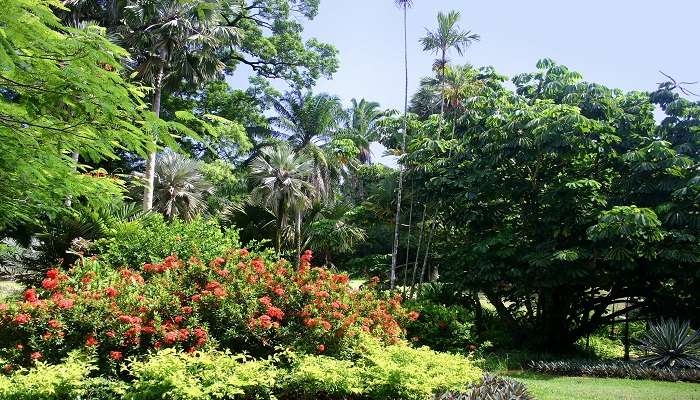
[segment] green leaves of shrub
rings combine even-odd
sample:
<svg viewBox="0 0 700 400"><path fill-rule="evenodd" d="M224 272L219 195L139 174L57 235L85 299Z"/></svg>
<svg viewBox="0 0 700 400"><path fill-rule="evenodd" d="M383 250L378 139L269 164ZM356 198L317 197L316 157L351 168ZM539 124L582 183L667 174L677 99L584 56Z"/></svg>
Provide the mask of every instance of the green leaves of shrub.
<svg viewBox="0 0 700 400"><path fill-rule="evenodd" d="M162 261L165 257L175 254L181 259L186 260L193 256L205 260L211 260L224 254L227 250L240 247L238 235L238 231L234 229L222 230L215 220L199 218L187 223L177 219L168 223L160 214L153 214L135 221L118 223L111 231L109 239L101 241L98 245L98 253L108 262L114 266L139 266L144 264Z"/></svg>
<svg viewBox="0 0 700 400"><path fill-rule="evenodd" d="M13 400L104 399L150 400L163 399L177 400L242 399L312 399L323 398L340 399L425 400L433 398L435 393L463 389L479 380L481 372L464 357L435 352L426 348L416 349L401 345L381 346L376 340L366 339L364 348L351 359L344 360L318 355L301 355L287 351L269 359L255 360L247 356L215 351L187 354L168 349L153 354L143 359L131 359L123 369L128 382L88 377L95 369L93 361L73 354L62 364L51 366L41 363L30 371L22 370L9 377L0 377L0 398Z"/></svg>

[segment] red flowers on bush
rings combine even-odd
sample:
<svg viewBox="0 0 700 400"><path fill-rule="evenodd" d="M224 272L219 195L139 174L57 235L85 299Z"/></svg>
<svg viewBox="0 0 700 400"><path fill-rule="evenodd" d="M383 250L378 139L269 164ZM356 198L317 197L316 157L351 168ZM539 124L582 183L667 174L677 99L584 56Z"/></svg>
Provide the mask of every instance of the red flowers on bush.
<svg viewBox="0 0 700 400"><path fill-rule="evenodd" d="M55 269L49 271L40 289L27 289L23 300L11 305L0 305L0 358L15 366L30 364L36 351L48 362L60 361L72 349L92 347L104 364L169 346L192 352L214 343L236 352L244 350L257 355L270 354L277 346L288 346L312 352L336 352L352 344L359 332L364 332L391 343L400 340L404 334L399 322L418 316L404 312L398 299L381 300L373 291L351 289L347 276L311 266L312 253L306 250L296 270L285 260L271 261L242 249L205 263L193 258L186 263L174 256L167 257L162 263L144 264L141 270L125 268L114 269L101 264L100 260L86 260L65 273ZM230 269L222 269L226 265L237 265ZM58 337L61 341L60 347L55 346Z"/></svg>

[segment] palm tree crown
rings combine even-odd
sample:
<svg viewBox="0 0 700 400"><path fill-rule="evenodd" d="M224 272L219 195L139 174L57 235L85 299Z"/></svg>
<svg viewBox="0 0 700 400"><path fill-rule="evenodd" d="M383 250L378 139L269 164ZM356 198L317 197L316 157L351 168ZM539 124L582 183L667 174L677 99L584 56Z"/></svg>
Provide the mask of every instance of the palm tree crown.
<svg viewBox="0 0 700 400"><path fill-rule="evenodd" d="M470 31L462 31L457 24L462 15L457 11L451 11L447 14L440 12L438 15L438 27L436 31L427 31L427 35L420 40L425 50L440 56L440 59L435 63L439 70L443 70L446 65L448 52L453 48L461 57L466 51L466 49L472 42L480 40L480 36Z"/></svg>
<svg viewBox="0 0 700 400"><path fill-rule="evenodd" d="M309 179L313 172L313 162L303 155L296 154L287 144L283 143L275 147L262 149L261 154L251 163L251 176L256 181L256 186L250 195L253 201L270 210L277 217L277 250L280 251L282 246L282 232L288 224L289 211L294 209L298 211L307 207L311 204L315 195L315 187L309 183Z"/></svg>
<svg viewBox="0 0 700 400"><path fill-rule="evenodd" d="M162 153L156 163L156 173L154 197L154 208L163 214L168 219L180 218L187 221L194 219L198 215L207 211L206 196L213 194L214 188L205 178L200 169L201 163L195 160L187 158L177 153L171 152Z"/></svg>
<svg viewBox="0 0 700 400"><path fill-rule="evenodd" d="M359 151L358 159L362 163L368 164L371 163L370 143L377 140L379 136L377 129L379 120L385 115L379 108L381 106L376 102L370 102L363 99L360 100L352 99L351 103L351 107L347 112L347 119L345 128L341 132L339 136L347 137L352 140Z"/></svg>

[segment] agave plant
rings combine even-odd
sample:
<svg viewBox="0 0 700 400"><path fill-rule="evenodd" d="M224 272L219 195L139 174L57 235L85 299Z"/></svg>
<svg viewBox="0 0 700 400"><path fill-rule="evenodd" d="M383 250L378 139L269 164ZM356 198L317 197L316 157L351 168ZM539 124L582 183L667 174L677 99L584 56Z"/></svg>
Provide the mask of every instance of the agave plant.
<svg viewBox="0 0 700 400"><path fill-rule="evenodd" d="M510 378L487 374L485 374L479 383L471 387L468 391L461 393L450 392L435 396L436 400L533 400L534 398L527 390L526 386L522 383L516 380Z"/></svg>
<svg viewBox="0 0 700 400"><path fill-rule="evenodd" d="M647 366L676 368L700 368L700 332L691 330L689 321L667 320L663 320L651 324L649 329L638 341L638 348L643 351L649 354L640 360L643 365Z"/></svg>

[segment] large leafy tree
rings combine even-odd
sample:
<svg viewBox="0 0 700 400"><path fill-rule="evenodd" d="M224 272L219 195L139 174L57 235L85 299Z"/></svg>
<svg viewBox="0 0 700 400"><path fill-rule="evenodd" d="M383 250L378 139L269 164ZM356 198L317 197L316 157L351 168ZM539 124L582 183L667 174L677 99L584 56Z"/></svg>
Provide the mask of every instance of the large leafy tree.
<svg viewBox="0 0 700 400"><path fill-rule="evenodd" d="M205 0L135 0L128 3L123 10L123 24L115 29L132 53L133 67L137 78L153 86L152 110L156 116L160 117L162 92L164 88L172 90L188 85L196 87L223 75L224 65L220 60L219 50L223 47L240 40L240 32L235 28L226 26L223 14L227 6L226 2L213 2ZM156 152L151 152L148 157L146 166L143 203L143 209L148 210L152 209L156 160Z"/></svg>
<svg viewBox="0 0 700 400"><path fill-rule="evenodd" d="M351 106L347 111L346 120L343 128L338 136L348 138L354 142L359 152L358 158L361 163L366 164L371 163L371 158L370 143L379 140L378 123L385 113L380 110L380 103L364 100L351 99Z"/></svg>
<svg viewBox="0 0 700 400"><path fill-rule="evenodd" d="M3 12L0 16L0 151L3 155L0 161L0 176L3 183L0 192L0 227L31 221L38 222L65 210L65 198L96 203L107 203L121 195L120 181L104 177L100 171L88 171L69 155L77 148L85 160L94 162L116 158L116 152L121 149L144 154L148 146L148 131L165 128L144 110L142 89L126 82L121 75L120 59L127 53L107 40L104 30L92 25L79 30L62 26L52 10L62 10L61 2L49 0L9 0L3 3Z"/></svg>
<svg viewBox="0 0 700 400"><path fill-rule="evenodd" d="M442 279L484 292L517 340L557 350L622 315L680 314L685 318L698 318L698 304L691 293L697 293L700 255L698 213L698 105L680 97L666 84L651 94L638 92L625 93L582 80L580 75L549 60L542 60L536 72L515 77L515 93L498 84L500 77L486 73L473 77L480 81L457 130L457 139L442 146L426 147L424 138L416 138L410 147L412 161L427 166L417 173L418 186L425 197L438 192L444 207L437 216L436 251L431 263L441 265ZM655 102L669 115L659 126L654 121Z"/></svg>

